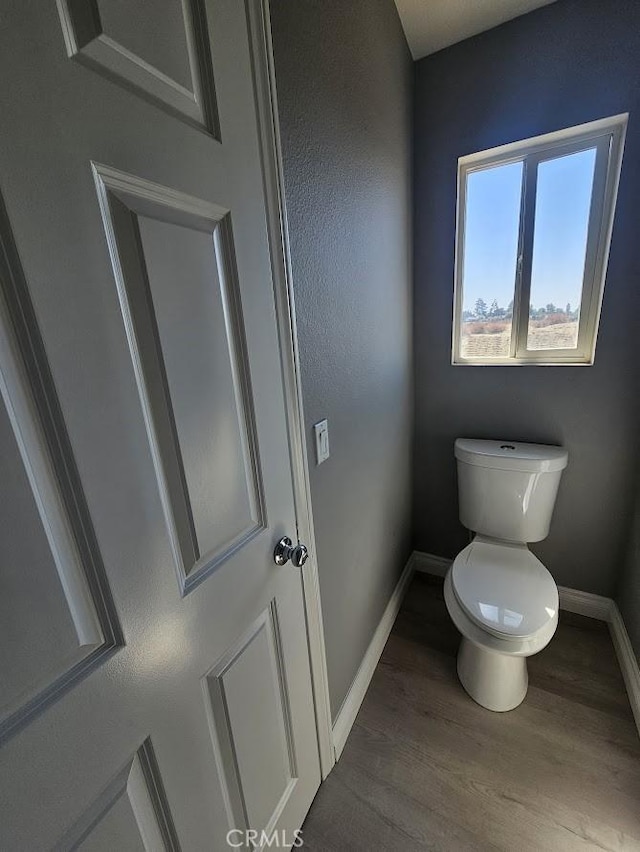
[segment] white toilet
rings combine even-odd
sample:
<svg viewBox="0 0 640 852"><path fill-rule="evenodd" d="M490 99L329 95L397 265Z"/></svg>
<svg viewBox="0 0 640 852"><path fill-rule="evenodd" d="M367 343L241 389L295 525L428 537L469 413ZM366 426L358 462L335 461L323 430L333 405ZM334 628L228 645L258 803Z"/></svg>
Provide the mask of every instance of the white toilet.
<svg viewBox="0 0 640 852"><path fill-rule="evenodd" d="M462 636L457 662L458 676L467 693L479 704L493 711L508 711L518 706L525 697L528 684L526 657L541 651L552 638L557 626L559 601L557 587L549 571L528 549L527 543L542 540L547 536L561 474L568 461L567 451L560 447L503 441L456 439L455 446L458 474L460 521L476 534L470 544L459 553L445 576L444 595L449 614Z"/></svg>

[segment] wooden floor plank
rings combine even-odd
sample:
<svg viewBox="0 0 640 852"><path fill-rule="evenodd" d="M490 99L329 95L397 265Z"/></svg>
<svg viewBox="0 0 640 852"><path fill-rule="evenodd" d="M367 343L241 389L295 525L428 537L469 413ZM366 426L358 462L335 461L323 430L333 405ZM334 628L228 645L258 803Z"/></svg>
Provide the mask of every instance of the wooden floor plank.
<svg viewBox="0 0 640 852"><path fill-rule="evenodd" d="M416 574L339 762L320 789L302 830L306 849L326 852L349 850L404 850L558 852L577 850L640 850L640 743L607 626L583 617L562 613L558 631L547 649L529 660L530 688L523 705L503 715L484 710L467 696L457 680L455 667L459 635L450 620L443 600L441 580Z"/></svg>

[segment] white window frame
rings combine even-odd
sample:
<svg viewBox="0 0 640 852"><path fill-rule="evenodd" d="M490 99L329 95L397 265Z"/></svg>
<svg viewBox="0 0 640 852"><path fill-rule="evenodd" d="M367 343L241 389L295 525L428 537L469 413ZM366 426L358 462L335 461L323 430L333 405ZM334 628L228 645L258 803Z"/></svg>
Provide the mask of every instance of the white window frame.
<svg viewBox="0 0 640 852"><path fill-rule="evenodd" d="M624 113L611 117L462 157L458 161L454 302L452 348L452 364L457 365L539 365L593 365L599 323L628 116ZM596 147L596 158L588 229L584 276L579 316L577 349L527 350L535 205L538 166L542 161ZM523 162L521 203L510 353L509 357L478 357L466 358L461 355L466 196L467 178L472 172L515 162Z"/></svg>

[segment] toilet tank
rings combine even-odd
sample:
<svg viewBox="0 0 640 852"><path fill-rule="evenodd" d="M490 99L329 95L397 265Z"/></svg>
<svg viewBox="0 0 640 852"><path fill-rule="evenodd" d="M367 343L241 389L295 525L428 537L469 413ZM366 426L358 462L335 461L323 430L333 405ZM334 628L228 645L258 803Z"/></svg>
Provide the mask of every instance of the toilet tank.
<svg viewBox="0 0 640 852"><path fill-rule="evenodd" d="M464 526L477 533L495 538L522 543L539 541L547 537L561 475L568 462L568 453L562 447L504 441L465 439L458 438L455 443L455 456L457 461L459 500L459 517Z"/></svg>

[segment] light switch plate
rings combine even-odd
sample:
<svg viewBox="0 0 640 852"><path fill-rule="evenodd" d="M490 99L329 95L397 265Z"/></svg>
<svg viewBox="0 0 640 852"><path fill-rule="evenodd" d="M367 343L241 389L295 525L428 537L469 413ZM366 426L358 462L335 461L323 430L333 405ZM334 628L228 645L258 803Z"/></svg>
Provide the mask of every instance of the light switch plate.
<svg viewBox="0 0 640 852"><path fill-rule="evenodd" d="M329 446L328 421L329 420L325 419L313 425L315 437L316 451L316 459L318 465L328 459L330 455Z"/></svg>

